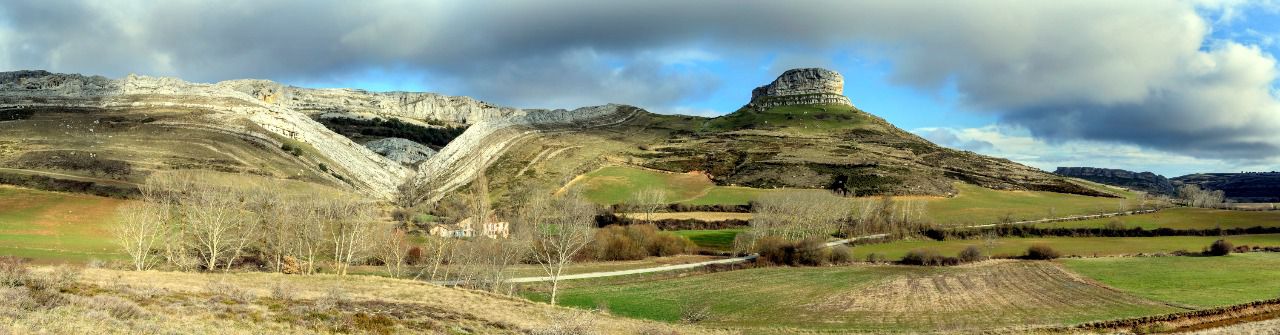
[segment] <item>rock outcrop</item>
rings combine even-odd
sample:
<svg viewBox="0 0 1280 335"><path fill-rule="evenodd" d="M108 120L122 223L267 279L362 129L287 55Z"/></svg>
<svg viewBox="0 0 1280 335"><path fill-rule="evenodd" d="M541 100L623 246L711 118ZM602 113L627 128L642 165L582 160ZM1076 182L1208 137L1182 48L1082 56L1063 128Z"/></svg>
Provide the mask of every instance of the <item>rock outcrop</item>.
<svg viewBox="0 0 1280 335"><path fill-rule="evenodd" d="M396 162L408 166L415 166L419 163L428 159L437 153L429 147L407 139L399 138L384 138L364 143L364 146L383 156Z"/></svg>
<svg viewBox="0 0 1280 335"><path fill-rule="evenodd" d="M1176 192L1173 185L1167 177L1150 172L1136 172L1118 169L1114 169L1087 167L1058 167L1054 174L1082 179L1094 182L1148 192L1152 194L1172 195Z"/></svg>
<svg viewBox="0 0 1280 335"><path fill-rule="evenodd" d="M117 81L103 77L52 73L45 71L0 72L0 109L18 109L32 107L81 107L117 109L180 108L210 111L205 117L212 123L246 133L254 132L243 121L282 137L308 144L338 166L329 166L349 178L343 179L358 190L375 197L389 200L395 197L400 186L406 183L429 185L443 193L466 183L476 172L501 154L512 138L505 137L489 138L495 134L528 134L549 129L587 127L629 117L632 109L613 105L567 111L528 110L497 106L467 97L458 97L416 92L372 92L350 89L313 89L293 87L265 80L232 80L212 84L190 83L180 79L131 75ZM390 159L327 129L312 118L331 112L372 115L387 118L400 118L434 124L462 124L471 125L465 133L437 154L419 161L416 169L402 165L405 160ZM409 150L425 156L422 150ZM407 158L411 162L416 156L409 154Z"/></svg>
<svg viewBox="0 0 1280 335"><path fill-rule="evenodd" d="M746 106L760 110L776 106L799 105L834 104L853 106L851 102L843 93L843 87L844 81L842 75L834 71L818 68L789 69L771 83L753 90L751 102Z"/></svg>

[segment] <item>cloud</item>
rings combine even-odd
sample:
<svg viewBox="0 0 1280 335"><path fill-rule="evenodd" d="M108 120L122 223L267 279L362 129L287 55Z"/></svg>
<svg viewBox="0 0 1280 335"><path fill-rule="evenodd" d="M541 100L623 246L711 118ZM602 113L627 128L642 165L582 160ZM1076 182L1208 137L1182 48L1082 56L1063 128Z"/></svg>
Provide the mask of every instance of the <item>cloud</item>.
<svg viewBox="0 0 1280 335"><path fill-rule="evenodd" d="M990 125L976 128L918 128L910 131L941 145L962 150L969 150L987 155L1003 157L1047 171L1066 166L1083 166L1126 169L1136 171L1150 171L1172 177L1195 173L1212 172L1273 171L1280 159L1262 159L1246 161L1198 158L1193 156L1144 148L1130 144L1085 140L1073 140L1057 142L1050 142L1035 138L1027 129L1015 126ZM978 148L965 148L968 143L986 143Z"/></svg>
<svg viewBox="0 0 1280 335"><path fill-rule="evenodd" d="M1205 15L1215 15L1218 23L1238 20L1238 12L1258 5L1233 1L1033 1L999 0L969 2L859 1L826 0L803 4L747 0L588 2L566 0L487 2L449 1L162 1L17 1L0 3L0 23L15 31L1 57L11 67L120 76L132 72L180 76L197 82L252 77L294 82L328 82L377 69L432 81L443 93L472 95L499 103L527 107L572 107L610 102L630 103L657 110L673 110L705 98L722 86L723 71L780 71L791 64L823 64L837 55L850 55L891 64L891 82L928 91L953 90L965 109L995 114L1002 123L1024 128L1035 138L1053 143L1081 140L1114 142L1199 157L1242 160L1280 155L1280 104L1270 89L1276 78L1274 58L1256 47L1209 37L1212 27ZM712 72L708 62L735 64L740 67ZM773 64L740 65L747 59L772 59Z"/></svg>

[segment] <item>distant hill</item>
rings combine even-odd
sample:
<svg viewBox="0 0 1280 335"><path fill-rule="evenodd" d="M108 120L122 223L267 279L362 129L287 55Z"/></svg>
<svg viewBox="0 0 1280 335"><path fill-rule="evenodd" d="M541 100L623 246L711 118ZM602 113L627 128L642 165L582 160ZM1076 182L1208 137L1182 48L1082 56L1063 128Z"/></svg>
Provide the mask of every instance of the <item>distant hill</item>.
<svg viewBox="0 0 1280 335"><path fill-rule="evenodd" d="M1089 167L1058 167L1054 173L1059 175L1087 180L1099 183L1143 191L1153 194L1174 195L1176 191L1173 183L1164 176L1150 172L1135 172L1126 170Z"/></svg>
<svg viewBox="0 0 1280 335"><path fill-rule="evenodd" d="M1176 186L1191 184L1206 189L1223 191L1226 197L1237 202L1280 202L1280 172L1255 172L1253 173L1210 173L1194 174L1173 178L1172 183Z"/></svg>
<svg viewBox="0 0 1280 335"><path fill-rule="evenodd" d="M512 186L533 177L560 186L580 175L606 165L624 165L680 173L695 172L709 177L716 185L761 188L827 188L853 195L954 195L956 181L999 190L1034 190L1102 196L1110 196L1052 174L1008 160L938 146L855 106L843 93L843 77L837 72L821 69L797 69L786 71L773 82L755 89L749 102L733 113L714 118L643 113L616 125L568 133L545 134L512 147L488 172L491 183Z"/></svg>

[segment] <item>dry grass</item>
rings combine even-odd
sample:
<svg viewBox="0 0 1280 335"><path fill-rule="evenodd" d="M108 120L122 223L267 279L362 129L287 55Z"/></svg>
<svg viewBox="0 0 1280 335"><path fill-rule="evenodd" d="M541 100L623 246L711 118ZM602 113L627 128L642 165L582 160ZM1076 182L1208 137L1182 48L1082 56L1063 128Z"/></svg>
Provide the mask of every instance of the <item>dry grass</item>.
<svg viewBox="0 0 1280 335"><path fill-rule="evenodd" d="M292 334L297 333L457 333L490 334L553 333L564 320L579 320L579 333L628 334L651 332L690 334L714 332L704 329L617 318L597 313L554 307L525 300L410 281L360 276L343 277L322 275L308 277L261 273L209 274L163 272L132 272L87 268L79 277L79 281L56 293L64 302L43 306L26 302L41 297L35 289L24 287L0 287L0 334L61 333L127 334L146 333ZM50 276L56 272L50 267L34 270L37 275Z"/></svg>
<svg viewBox="0 0 1280 335"><path fill-rule="evenodd" d="M1271 335L1280 334L1280 319L1267 320L1233 325L1214 329L1202 330L1189 333L1187 335L1226 335L1249 334L1260 335L1267 334Z"/></svg>

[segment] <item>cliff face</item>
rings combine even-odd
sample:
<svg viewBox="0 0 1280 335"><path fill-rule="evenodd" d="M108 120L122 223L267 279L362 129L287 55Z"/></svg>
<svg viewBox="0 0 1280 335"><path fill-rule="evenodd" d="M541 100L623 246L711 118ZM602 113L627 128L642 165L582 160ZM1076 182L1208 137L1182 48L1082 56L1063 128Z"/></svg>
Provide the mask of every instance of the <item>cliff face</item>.
<svg viewBox="0 0 1280 335"><path fill-rule="evenodd" d="M44 71L0 72L0 109L47 110L51 108L88 108L121 111L137 111L162 108L204 111L201 123L231 132L260 137L259 130L309 145L335 165L327 167L343 176L342 181L359 191L378 198L392 199L404 183L448 185L436 188L444 192L469 181L475 171L437 171L437 169L480 169L496 155L501 155L508 140L488 138L495 133L530 133L546 128L570 128L608 122L616 117L626 118L619 106L605 106L568 111L527 110L496 106L471 98L412 92L371 92L349 89L311 89L294 87L263 80L232 80L212 84L190 83L179 79L131 75L117 80L96 76L51 73ZM440 153L420 162L417 169L407 167L331 131L312 118L328 112L352 113L422 121L434 124L466 124L471 126L458 140L442 149Z"/></svg>
<svg viewBox="0 0 1280 335"><path fill-rule="evenodd" d="M833 104L853 106L851 102L843 93L843 76L837 72L818 68L789 69L771 83L757 88L752 91L752 101L746 106L760 110L778 106L799 105Z"/></svg>
<svg viewBox="0 0 1280 335"><path fill-rule="evenodd" d="M1166 177L1149 172L1136 172L1118 169L1112 169L1088 167L1058 167L1054 174L1082 179L1099 183L1139 190L1154 194L1172 195L1176 192L1173 185Z"/></svg>

